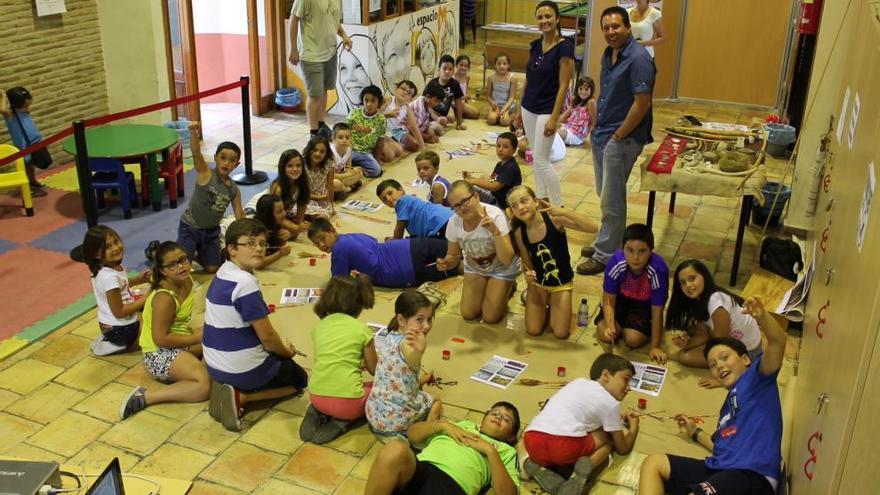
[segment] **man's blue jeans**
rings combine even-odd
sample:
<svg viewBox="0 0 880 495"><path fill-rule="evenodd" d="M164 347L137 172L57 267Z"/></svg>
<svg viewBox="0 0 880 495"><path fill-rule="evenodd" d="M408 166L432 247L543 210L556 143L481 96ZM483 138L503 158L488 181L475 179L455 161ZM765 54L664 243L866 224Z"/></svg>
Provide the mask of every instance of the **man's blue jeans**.
<svg viewBox="0 0 880 495"><path fill-rule="evenodd" d="M641 153L644 145L631 138L616 140L610 137L599 140L591 140L596 182L596 190L600 200L602 218L600 228L594 243L595 253L592 258L606 265L610 258L621 246L623 234L626 227L627 209L627 193L626 184L635 161Z"/></svg>

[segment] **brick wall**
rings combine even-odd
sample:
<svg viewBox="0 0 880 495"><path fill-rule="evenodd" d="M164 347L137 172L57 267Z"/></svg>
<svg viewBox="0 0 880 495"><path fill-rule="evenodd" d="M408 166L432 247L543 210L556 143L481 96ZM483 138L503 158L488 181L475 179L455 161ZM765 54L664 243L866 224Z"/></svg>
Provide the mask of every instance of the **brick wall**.
<svg viewBox="0 0 880 495"><path fill-rule="evenodd" d="M96 0L66 0L67 13L37 18L34 3L30 0L0 0L0 74L0 85L4 90L14 86L24 86L33 94L34 100L31 109L35 122L45 138L70 126L73 120L108 114L108 101L98 11ZM71 162L72 157L61 150L60 143L49 147L56 164ZM10 137L4 125L0 127L0 142L11 143Z"/></svg>

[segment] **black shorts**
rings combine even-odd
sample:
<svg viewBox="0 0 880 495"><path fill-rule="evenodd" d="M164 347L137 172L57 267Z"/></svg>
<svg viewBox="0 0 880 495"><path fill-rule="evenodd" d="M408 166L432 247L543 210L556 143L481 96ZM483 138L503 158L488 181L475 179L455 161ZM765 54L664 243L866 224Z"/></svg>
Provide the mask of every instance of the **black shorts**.
<svg viewBox="0 0 880 495"><path fill-rule="evenodd" d="M449 242L445 239L417 237L409 239L411 258L417 285L430 281L439 281L457 275L457 271L453 270L445 272L437 270L436 265L437 258L445 258Z"/></svg>
<svg viewBox="0 0 880 495"><path fill-rule="evenodd" d="M622 295L617 295L615 305L615 321L623 328L630 328L651 337L651 328L652 308L650 302L637 301ZM604 320L604 312L600 310L593 323L596 324Z"/></svg>
<svg viewBox="0 0 880 495"><path fill-rule="evenodd" d="M288 387L294 387L298 389L303 389L307 387L308 383L308 376L305 370L291 359L281 359L280 365L277 372L274 377L265 384L250 392Z"/></svg>
<svg viewBox="0 0 880 495"><path fill-rule="evenodd" d="M747 470L716 470L708 468L703 460L666 454L670 464L670 477L665 486L666 492L672 495L686 495L692 493L696 495L774 495L775 491L765 476L755 471Z"/></svg>
<svg viewBox="0 0 880 495"><path fill-rule="evenodd" d="M403 488L396 493L399 495L466 495L463 489L447 474L429 462L423 461L417 461L416 468L413 476L410 480Z"/></svg>
<svg viewBox="0 0 880 495"><path fill-rule="evenodd" d="M140 321L135 321L129 324L120 326L113 326L109 329L101 325L101 331L105 340L119 346L129 347L138 342L140 331Z"/></svg>

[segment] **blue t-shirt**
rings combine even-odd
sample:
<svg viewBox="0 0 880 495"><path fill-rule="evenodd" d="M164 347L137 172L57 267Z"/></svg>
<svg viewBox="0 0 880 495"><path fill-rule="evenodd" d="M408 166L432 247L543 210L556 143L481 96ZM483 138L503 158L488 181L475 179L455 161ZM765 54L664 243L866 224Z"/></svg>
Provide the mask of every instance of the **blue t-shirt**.
<svg viewBox="0 0 880 495"><path fill-rule="evenodd" d="M453 214L452 209L437 204L431 203L410 195L403 195L398 200L395 207L397 220L407 222L406 229L412 237L428 237L436 235Z"/></svg>
<svg viewBox="0 0 880 495"><path fill-rule="evenodd" d="M603 286L604 291L609 294L622 295L632 300L649 303L653 306L664 306L668 296L669 284L669 273L667 265L661 256L656 253L652 252L648 263L640 274L636 274L631 271L626 261L622 250L617 250L606 265Z"/></svg>
<svg viewBox="0 0 880 495"><path fill-rule="evenodd" d="M331 258L331 272L333 276L350 274L351 270L356 270L369 276L374 285L385 287L409 287L416 284L415 274L410 253L410 241L406 239L389 241L381 244L374 238L364 234L354 233L339 235L332 249Z"/></svg>
<svg viewBox="0 0 880 495"><path fill-rule="evenodd" d="M652 95L656 71L654 61L646 49L631 36L628 42L619 52L617 61L613 66L611 60L612 50L609 46L604 51L601 62L600 84L596 124L592 132L592 140L607 140L624 121L634 101L636 94L647 93ZM639 143L649 143L653 141L651 134L653 119L651 106L641 121L628 137L632 137Z"/></svg>
<svg viewBox="0 0 880 495"><path fill-rule="evenodd" d="M782 425L781 406L777 384L778 370L769 376L760 373L759 366L763 356L758 356L729 392L720 410L718 429L713 433L712 438L714 444L713 455L706 458L706 467L719 470L751 470L776 480L780 479Z"/></svg>
<svg viewBox="0 0 880 495"><path fill-rule="evenodd" d="M42 137L32 118L28 112L16 112L21 122L21 127L18 122L14 114L9 118L4 118L5 122L14 146L21 150L26 148L31 145L41 141ZM30 155L25 155L25 162L30 163ZM26 134L21 131L23 126ZM6 97L1 94L0 97Z"/></svg>
<svg viewBox="0 0 880 495"><path fill-rule="evenodd" d="M535 114L551 114L553 109L559 87L559 81L560 63L562 58L574 58L574 42L569 38L564 39L545 53L542 48L542 39L531 41L529 58L526 70L526 77L527 83L521 103L522 107Z"/></svg>

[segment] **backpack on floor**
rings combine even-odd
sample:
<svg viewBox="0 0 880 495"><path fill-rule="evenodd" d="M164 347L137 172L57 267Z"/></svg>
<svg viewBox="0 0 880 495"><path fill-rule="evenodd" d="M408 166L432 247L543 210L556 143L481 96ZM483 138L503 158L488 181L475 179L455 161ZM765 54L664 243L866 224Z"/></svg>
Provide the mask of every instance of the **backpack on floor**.
<svg viewBox="0 0 880 495"><path fill-rule="evenodd" d="M803 261L800 247L794 241L783 239L768 237L762 243L759 258L760 266L765 269L792 281L797 281L797 275L803 267Z"/></svg>

